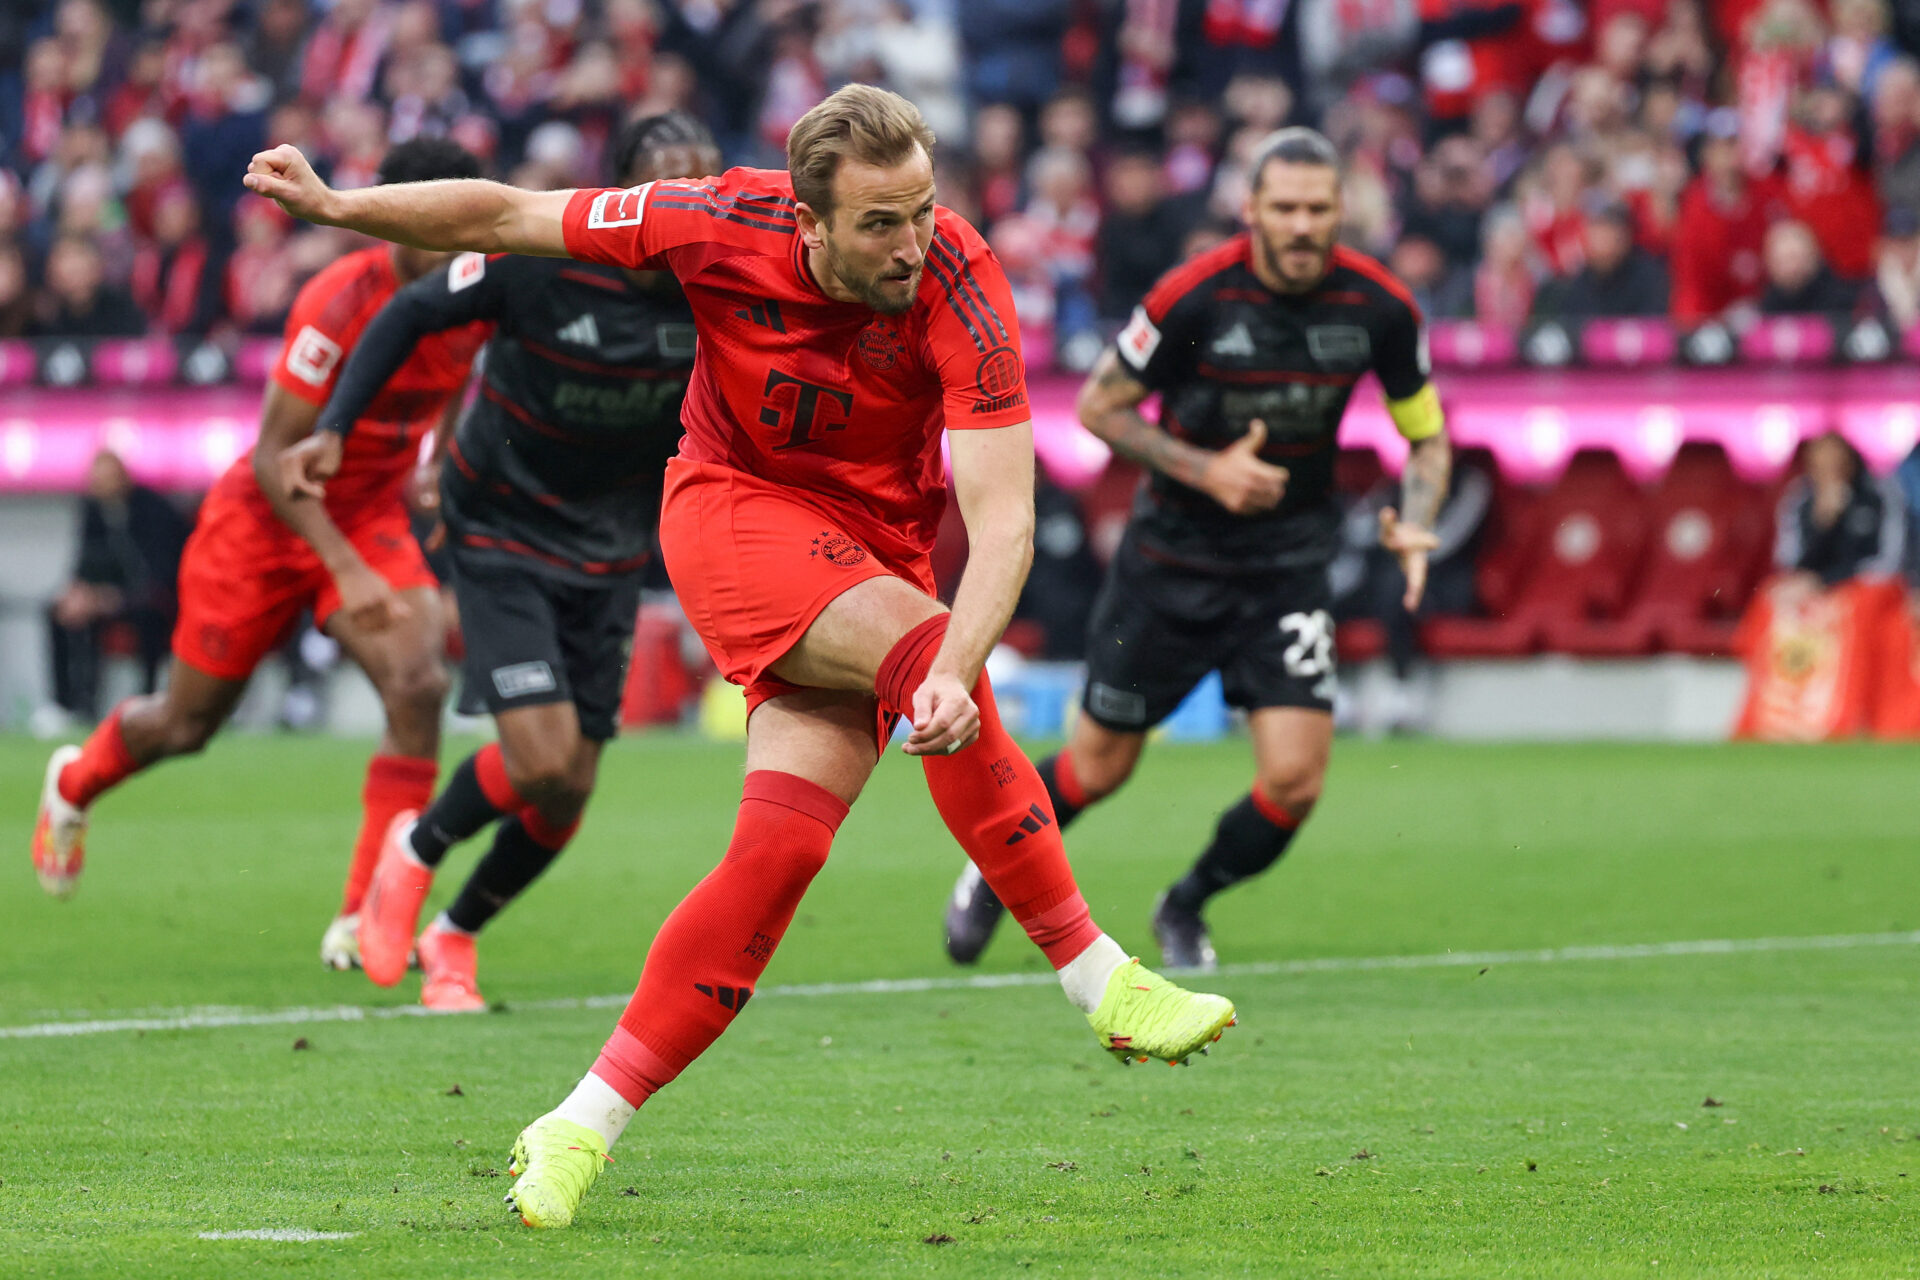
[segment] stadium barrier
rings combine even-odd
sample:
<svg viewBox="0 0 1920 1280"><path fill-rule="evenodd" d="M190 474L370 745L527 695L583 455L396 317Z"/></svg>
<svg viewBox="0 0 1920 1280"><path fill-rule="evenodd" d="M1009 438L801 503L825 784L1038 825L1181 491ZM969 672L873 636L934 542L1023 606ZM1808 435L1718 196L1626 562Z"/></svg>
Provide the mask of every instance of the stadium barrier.
<svg viewBox="0 0 1920 1280"><path fill-rule="evenodd" d="M1875 471L1889 471L1920 442L1920 366L1788 369L1462 370L1438 379L1456 444L1488 449L1505 477L1525 485L1551 482L1583 448L1612 451L1637 482L1657 478L1686 442L1719 443L1742 478L1761 482L1779 475L1802 440L1834 429L1850 439ZM129 383L69 388L21 385L7 390L0 412L0 492L77 490L94 451L107 446L120 452L137 478L165 489L201 490L250 445L257 428L259 386L244 382L192 387L140 381L133 376L165 367L166 356L135 343L116 355ZM1112 458L1107 446L1081 429L1074 413L1077 379L1042 375L1031 382L1037 450L1051 477L1073 491L1095 482ZM1395 472L1406 450L1371 382L1360 389L1342 427L1342 445L1374 451Z"/></svg>

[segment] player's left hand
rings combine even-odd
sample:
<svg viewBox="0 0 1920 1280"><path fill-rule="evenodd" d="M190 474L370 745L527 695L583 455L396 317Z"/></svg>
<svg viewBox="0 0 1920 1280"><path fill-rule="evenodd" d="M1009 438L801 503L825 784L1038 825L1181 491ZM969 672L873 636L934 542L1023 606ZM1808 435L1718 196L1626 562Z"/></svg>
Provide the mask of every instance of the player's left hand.
<svg viewBox="0 0 1920 1280"><path fill-rule="evenodd" d="M1419 526L1401 521L1395 507L1383 507L1379 514L1380 544L1398 557L1407 585L1402 606L1410 613L1417 611L1424 594L1428 571L1428 555L1440 545L1437 535Z"/></svg>
<svg viewBox="0 0 1920 1280"><path fill-rule="evenodd" d="M932 672L916 691L913 698L913 728L903 748L907 754L920 756L952 754L971 744L978 736L980 728L979 711L970 694L957 677L946 673Z"/></svg>

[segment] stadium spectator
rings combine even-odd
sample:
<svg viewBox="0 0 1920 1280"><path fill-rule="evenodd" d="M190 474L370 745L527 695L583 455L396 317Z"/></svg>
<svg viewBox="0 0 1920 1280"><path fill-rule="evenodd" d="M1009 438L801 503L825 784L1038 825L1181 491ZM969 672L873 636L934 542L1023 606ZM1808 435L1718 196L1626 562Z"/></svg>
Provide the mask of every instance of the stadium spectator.
<svg viewBox="0 0 1920 1280"><path fill-rule="evenodd" d="M252 27L243 46L248 65L268 82L274 101L284 101L297 95L300 90L303 71L301 55L308 42L312 11L305 0L263 0L256 12Z"/></svg>
<svg viewBox="0 0 1920 1280"><path fill-rule="evenodd" d="M1018 211L1021 202L1023 185L1021 162L1024 151L1025 126L1019 110L1010 104L998 103L981 107L975 117L972 143L977 167L976 180L983 214L990 223Z"/></svg>
<svg viewBox="0 0 1920 1280"><path fill-rule="evenodd" d="M1557 278L1536 297L1535 314L1541 317L1576 322L1609 317L1646 317L1666 314L1669 302L1667 272L1660 261L1636 244L1633 215L1622 203L1596 197L1583 220L1585 265L1572 275Z"/></svg>
<svg viewBox="0 0 1920 1280"><path fill-rule="evenodd" d="M1901 57L1890 62L1879 74L1869 101L1878 195L1886 208L1920 208L1920 62L1911 57Z"/></svg>
<svg viewBox="0 0 1920 1280"><path fill-rule="evenodd" d="M208 239L201 233L199 209L189 189L175 184L160 198L152 214L152 236L140 242L135 252L130 283L133 299L156 331L168 334L206 334L221 316L223 300L220 284L220 269Z"/></svg>
<svg viewBox="0 0 1920 1280"><path fill-rule="evenodd" d="M232 175L244 172L253 154L265 146L266 115L270 92L266 82L248 70L240 47L231 43L220 43L205 51L198 60L198 71L180 130L185 170L210 221L229 229L232 211L243 191Z"/></svg>
<svg viewBox="0 0 1920 1280"><path fill-rule="evenodd" d="M1495 193L1505 193L1530 156L1530 147L1522 127L1519 98L1515 92L1505 89L1496 89L1481 95L1475 100L1470 122L1469 135L1478 146L1484 176Z"/></svg>
<svg viewBox="0 0 1920 1280"><path fill-rule="evenodd" d="M101 254L93 241L81 235L65 235L54 244L45 266L45 284L33 333L43 336L90 338L137 336L146 331L145 319L131 297L122 289L106 284Z"/></svg>
<svg viewBox="0 0 1920 1280"><path fill-rule="evenodd" d="M1802 473L1786 486L1779 508L1774 560L1778 569L1801 576L1806 587L1832 587L1857 576L1893 577L1903 569L1907 520L1903 495L1895 479L1879 480L1868 471L1856 449L1841 436L1831 432L1808 441L1802 448Z"/></svg>
<svg viewBox="0 0 1920 1280"><path fill-rule="evenodd" d="M391 28L392 10L377 0L336 0L326 15L314 28L301 56L300 85L302 95L316 104L337 96L360 101L372 96Z"/></svg>
<svg viewBox="0 0 1920 1280"><path fill-rule="evenodd" d="M92 461L80 507L78 550L69 582L47 607L47 619L55 702L72 716L91 723L99 717L100 668L110 628L122 623L132 632L142 672L142 691L153 692L160 662L166 655L175 613L174 582L190 525L165 497L152 489L133 482L122 460L112 451L101 451Z"/></svg>
<svg viewBox="0 0 1920 1280"><path fill-rule="evenodd" d="M1105 208L1098 234L1096 250L1100 277L1098 316L1105 321L1122 322L1169 264L1178 260L1183 227L1176 210L1164 197L1164 171L1160 158L1152 152L1136 150L1119 153L1109 162L1104 179Z"/></svg>
<svg viewBox="0 0 1920 1280"><path fill-rule="evenodd" d="M1739 28L1733 51L1735 102L1741 115L1743 158L1753 172L1769 172L1780 159L1795 91L1810 81L1814 64L1823 46L1826 31L1819 12L1809 0L1763 0L1755 7L1742 2L1740 7L1751 7L1752 13Z"/></svg>
<svg viewBox="0 0 1920 1280"><path fill-rule="evenodd" d="M1539 278L1531 239L1518 209L1503 205L1490 213L1484 223L1484 252L1473 278L1473 316L1482 322L1518 331L1531 313Z"/></svg>
<svg viewBox="0 0 1920 1280"><path fill-rule="evenodd" d="M1514 3L1493 3L1488 0L1420 0L1419 11L1421 17L1419 67L1426 114L1441 130L1460 125L1469 117L1476 95L1501 89L1525 93L1535 70L1527 57L1528 11L1539 6L1531 0Z"/></svg>
<svg viewBox="0 0 1920 1280"><path fill-rule="evenodd" d="M1015 214L993 223L987 239L1006 273L1020 325L1023 357L1031 364L1051 364L1055 345L1055 316L1058 300L1056 281L1047 259L1048 229L1024 214Z"/></svg>
<svg viewBox="0 0 1920 1280"><path fill-rule="evenodd" d="M1885 316L1897 330L1905 331L1920 321L1920 211L1906 206L1887 210L1877 251L1875 283L1879 305Z"/></svg>
<svg viewBox="0 0 1920 1280"><path fill-rule="evenodd" d="M1880 208L1872 179L1864 168L1864 152L1850 129L1855 101L1836 87L1817 87L1800 94L1783 142L1782 176L1788 213L1812 230L1827 261L1840 276L1856 280L1871 274L1873 241L1861 229L1879 226Z"/></svg>
<svg viewBox="0 0 1920 1280"><path fill-rule="evenodd" d="M1167 127L1167 147L1166 168L1168 191L1175 196L1191 196L1207 189L1218 151L1224 124L1217 111L1206 102L1190 102L1177 105L1170 115Z"/></svg>
<svg viewBox="0 0 1920 1280"><path fill-rule="evenodd" d="M1084 153L1058 144L1041 149L1029 164L1028 176L1029 200L1023 212L1025 219L1039 229L1045 241L1043 250L1055 287L1055 329L1060 342L1092 327L1095 309L1092 293L1095 246L1101 220L1100 208L1093 196L1091 167Z"/></svg>
<svg viewBox="0 0 1920 1280"><path fill-rule="evenodd" d="M281 333L301 276L290 233L291 222L279 207L266 200L244 200L237 214L239 244L226 265L224 280L226 310L234 324L245 332L266 335Z"/></svg>
<svg viewBox="0 0 1920 1280"><path fill-rule="evenodd" d="M1673 320L1684 329L1724 316L1732 307L1756 300L1763 282L1761 259L1768 224L1779 214L1771 186L1749 178L1740 153L1738 116L1725 108L1709 115L1700 148L1700 172L1682 196L1673 243Z"/></svg>
<svg viewBox="0 0 1920 1280"><path fill-rule="evenodd" d="M1806 224L1786 219L1768 229L1764 253L1766 287L1759 300L1759 311L1767 315L1819 315L1839 324L1853 314L1860 302L1860 289L1836 276L1823 258L1818 241Z"/></svg>
<svg viewBox="0 0 1920 1280"><path fill-rule="evenodd" d="M1388 258L1388 267L1412 293L1421 312L1429 318L1454 318L1469 314L1472 307L1472 275L1466 268L1452 268L1438 243L1422 233L1410 232L1400 237Z"/></svg>
<svg viewBox="0 0 1920 1280"><path fill-rule="evenodd" d="M966 87L974 103L1007 102L1032 114L1059 88L1062 68L1061 47L1072 7L1066 0L969 0L956 7L959 33L965 49Z"/></svg>
<svg viewBox="0 0 1920 1280"><path fill-rule="evenodd" d="M1404 233L1428 238L1443 254L1447 272L1468 271L1479 254L1481 243L1481 221L1494 196L1494 180L1478 142L1465 134L1448 137L1436 144L1415 171L1412 199L1403 222Z"/></svg>
<svg viewBox="0 0 1920 1280"><path fill-rule="evenodd" d="M1597 166L1577 148L1566 142L1551 145L1541 156L1534 171L1522 177L1521 206L1541 256L1550 272L1568 277L1578 270L1585 259L1585 220L1583 209L1599 175Z"/></svg>
<svg viewBox="0 0 1920 1280"><path fill-rule="evenodd" d="M1819 59L1819 72L1823 78L1856 99L1871 100L1880 74L1899 56L1899 50L1889 37L1891 14L1887 0L1833 0L1830 9L1832 31Z"/></svg>
<svg viewBox="0 0 1920 1280"><path fill-rule="evenodd" d="M33 303L25 257L18 246L10 241L0 240L0 339L18 339L28 334L33 318Z"/></svg>

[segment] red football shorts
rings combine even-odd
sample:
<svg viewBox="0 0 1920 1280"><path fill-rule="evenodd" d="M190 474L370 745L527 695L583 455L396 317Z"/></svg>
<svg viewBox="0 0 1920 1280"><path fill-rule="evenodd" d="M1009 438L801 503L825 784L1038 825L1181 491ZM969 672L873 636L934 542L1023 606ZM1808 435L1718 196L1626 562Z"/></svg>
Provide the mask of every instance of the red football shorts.
<svg viewBox="0 0 1920 1280"><path fill-rule="evenodd" d="M681 605L726 679L745 688L749 716L762 703L797 687L766 672L791 648L832 600L858 583L877 577L898 577L931 597L937 594L930 560L923 556L905 567L884 563L848 531L848 523L825 498L776 485L728 467L676 458L668 464L660 528L661 551ZM884 715L879 737L883 746L892 723Z"/></svg>
<svg viewBox="0 0 1920 1280"><path fill-rule="evenodd" d="M194 531L186 545L179 574L179 614L172 646L175 657L217 679L246 680L261 661L289 637L303 610L311 608L317 625L323 626L341 604L331 576L309 545L268 510L215 493L204 502ZM398 504L342 530L371 568L397 591L438 585L413 535L405 509Z"/></svg>

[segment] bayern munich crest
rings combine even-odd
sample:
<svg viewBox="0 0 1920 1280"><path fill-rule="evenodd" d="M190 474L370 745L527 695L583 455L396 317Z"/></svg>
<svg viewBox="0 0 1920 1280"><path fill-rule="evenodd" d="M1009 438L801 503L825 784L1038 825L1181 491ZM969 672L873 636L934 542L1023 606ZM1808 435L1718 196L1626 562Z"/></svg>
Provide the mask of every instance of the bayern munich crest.
<svg viewBox="0 0 1920 1280"><path fill-rule="evenodd" d="M905 343L893 326L877 318L859 333L857 345L861 355L867 364L875 370L884 372L893 368L905 352Z"/></svg>
<svg viewBox="0 0 1920 1280"><path fill-rule="evenodd" d="M823 530L812 542L811 556L817 556L838 567L852 567L863 563L868 555L867 550L846 535Z"/></svg>

